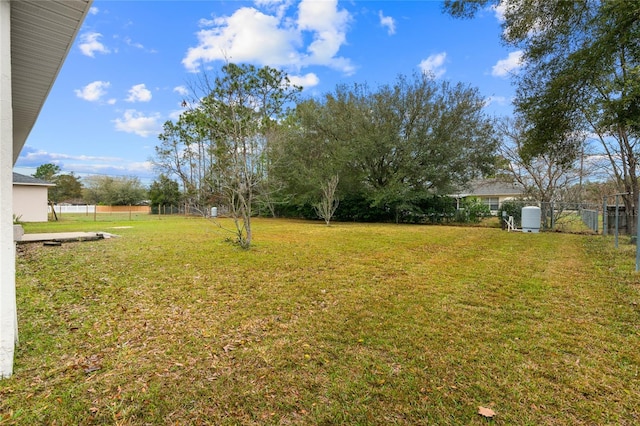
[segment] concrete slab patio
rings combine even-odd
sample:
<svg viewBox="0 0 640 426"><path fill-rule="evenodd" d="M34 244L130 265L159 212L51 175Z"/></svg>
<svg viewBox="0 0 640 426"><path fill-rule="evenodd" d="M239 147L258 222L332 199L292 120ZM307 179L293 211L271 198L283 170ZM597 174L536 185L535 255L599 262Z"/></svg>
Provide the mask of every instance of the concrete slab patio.
<svg viewBox="0 0 640 426"><path fill-rule="evenodd" d="M58 242L91 241L115 237L117 236L106 232L63 232L61 233L42 233L24 234L21 238L16 241L19 245L21 243L44 242Z"/></svg>

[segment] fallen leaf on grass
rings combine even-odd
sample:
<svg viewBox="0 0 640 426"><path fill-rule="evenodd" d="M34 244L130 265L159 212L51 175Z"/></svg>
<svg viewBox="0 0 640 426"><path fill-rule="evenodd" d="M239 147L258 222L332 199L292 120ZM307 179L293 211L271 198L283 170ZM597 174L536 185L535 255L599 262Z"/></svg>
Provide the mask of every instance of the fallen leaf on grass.
<svg viewBox="0 0 640 426"><path fill-rule="evenodd" d="M489 418L493 418L496 414L492 409L480 406L479 407L478 414L484 417Z"/></svg>
<svg viewBox="0 0 640 426"><path fill-rule="evenodd" d="M89 374L96 371L98 371L102 368L99 366L97 366L93 365L95 366L90 366L85 369L84 368L84 373L87 374Z"/></svg>

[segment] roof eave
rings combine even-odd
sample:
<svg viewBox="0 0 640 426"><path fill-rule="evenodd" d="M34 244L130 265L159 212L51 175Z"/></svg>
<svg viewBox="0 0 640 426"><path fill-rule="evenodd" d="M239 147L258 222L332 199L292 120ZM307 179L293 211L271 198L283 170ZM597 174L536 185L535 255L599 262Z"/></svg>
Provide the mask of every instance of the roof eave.
<svg viewBox="0 0 640 426"><path fill-rule="evenodd" d="M11 1L11 42L13 133L13 162L14 165L34 125L90 8L93 0L22 0L20 1Z"/></svg>
<svg viewBox="0 0 640 426"><path fill-rule="evenodd" d="M30 186L49 187L54 187L57 185L53 184L40 184L28 183L24 183L14 182L13 185L16 186Z"/></svg>

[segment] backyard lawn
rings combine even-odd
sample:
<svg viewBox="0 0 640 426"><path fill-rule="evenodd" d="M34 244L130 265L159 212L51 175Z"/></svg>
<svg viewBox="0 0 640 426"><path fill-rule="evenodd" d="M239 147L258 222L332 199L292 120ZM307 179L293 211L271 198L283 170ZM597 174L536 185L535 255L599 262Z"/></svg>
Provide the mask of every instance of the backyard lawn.
<svg viewBox="0 0 640 426"><path fill-rule="evenodd" d="M158 216L113 217L97 222L81 215L45 224L26 224L26 232L101 231L117 234L119 238L49 247L33 243L18 246L17 288L20 335L13 377L0 381L0 424L79 424L344 425L469 425L640 425L640 276L634 272L635 247L623 241L617 251L609 237L555 233L508 233L495 228L338 223L254 219L254 246L246 252L224 240L233 236L206 219Z"/></svg>

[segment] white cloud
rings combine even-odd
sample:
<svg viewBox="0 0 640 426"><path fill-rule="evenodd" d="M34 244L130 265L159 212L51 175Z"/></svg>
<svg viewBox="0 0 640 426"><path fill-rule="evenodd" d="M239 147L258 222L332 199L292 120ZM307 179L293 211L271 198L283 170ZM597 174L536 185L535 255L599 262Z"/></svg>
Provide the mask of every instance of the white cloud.
<svg viewBox="0 0 640 426"><path fill-rule="evenodd" d="M279 6L283 4L287 4L285 0L254 0L254 3L258 6L270 7Z"/></svg>
<svg viewBox="0 0 640 426"><path fill-rule="evenodd" d="M31 147L25 145L16 164L16 171L21 172L23 168L25 174L33 173L39 165L50 163L57 165L65 172L74 172L76 176L83 177L82 175L93 175L97 173L115 176L137 176L144 179L149 179L153 178L153 165L148 161L131 161L125 158L116 157L70 154L65 153L49 152Z"/></svg>
<svg viewBox="0 0 640 426"><path fill-rule="evenodd" d="M188 90L185 86L178 86L173 89L173 92L177 93L180 95L184 96L188 95L189 91Z"/></svg>
<svg viewBox="0 0 640 426"><path fill-rule="evenodd" d="M171 111L168 115L168 118L173 121L178 121L182 113L183 113L186 111L183 109L179 109L181 110L175 110Z"/></svg>
<svg viewBox="0 0 640 426"><path fill-rule="evenodd" d="M507 97L501 96L488 96L485 100L484 106L487 107L492 104L497 104L495 105L503 106L507 105L508 101Z"/></svg>
<svg viewBox="0 0 640 426"><path fill-rule="evenodd" d="M491 76L499 77L506 77L510 75L518 72L520 68L524 65L522 60L523 54L522 50L509 53L507 58L499 60L492 68Z"/></svg>
<svg viewBox="0 0 640 426"><path fill-rule="evenodd" d="M216 18L212 19L207 19L203 18L198 21L198 26L201 27L209 27L214 26L217 24L217 20Z"/></svg>
<svg viewBox="0 0 640 426"><path fill-rule="evenodd" d="M335 56L346 41L346 34L351 17L346 9L338 10L337 0L320 1L314 0L302 0L298 7L298 30L312 31L314 40L307 48L308 56L302 61L309 65L326 65L341 69L349 75L355 71L349 60Z"/></svg>
<svg viewBox="0 0 640 426"><path fill-rule="evenodd" d="M501 23L505 22L505 13L507 6L507 2L500 2L500 3L496 5L492 5L490 8L494 13L497 20Z"/></svg>
<svg viewBox="0 0 640 426"><path fill-rule="evenodd" d="M110 87L110 82L102 81L95 81L88 84L81 89L77 89L74 91L77 97L87 101L93 102L100 101L101 97L107 93L106 89Z"/></svg>
<svg viewBox="0 0 640 426"><path fill-rule="evenodd" d="M262 7L270 11L274 11L279 18L282 18L286 12L286 10L290 7L294 0L254 0L254 4L258 7Z"/></svg>
<svg viewBox="0 0 640 426"><path fill-rule="evenodd" d="M138 42L134 42L130 37L125 37L124 40L125 43L129 46L139 49L144 49L144 45Z"/></svg>
<svg viewBox="0 0 640 426"><path fill-rule="evenodd" d="M153 165L149 162L130 161L124 158L115 158L108 161L100 159L94 160L80 160L76 162L65 163L65 169L73 171L78 176L82 178L98 174L102 175L130 177L135 176L141 179L142 182L149 180L149 184L154 177L153 170Z"/></svg>
<svg viewBox="0 0 640 426"><path fill-rule="evenodd" d="M158 114L147 116L140 112L135 110L126 110L123 114L122 118L120 118L113 120L116 130L136 134L142 137L147 137L153 135L161 134L160 115Z"/></svg>
<svg viewBox="0 0 640 426"><path fill-rule="evenodd" d="M153 171L153 166L152 162L148 161L136 161L132 162L127 162L125 165L126 169L130 175L143 175Z"/></svg>
<svg viewBox="0 0 640 426"><path fill-rule="evenodd" d="M99 8L94 6L89 8L89 14L93 15L97 15L99 12Z"/></svg>
<svg viewBox="0 0 640 426"><path fill-rule="evenodd" d="M64 165L63 161L67 160L74 161L113 162L120 162L122 159L114 157L80 155L73 155L69 154L48 152L40 149L33 148L29 146L25 146L20 155L17 163L17 166L27 167L50 163L56 164L62 166Z"/></svg>
<svg viewBox="0 0 640 426"><path fill-rule="evenodd" d="M81 52L85 55L91 57L95 57L95 52L106 54L111 51L103 44L99 40L102 36L102 34L95 32L81 34L80 39L81 43L79 45Z"/></svg>
<svg viewBox="0 0 640 426"><path fill-rule="evenodd" d="M232 60L236 62L257 62L263 64L281 65L289 62L292 58L293 46L297 41L297 36L294 31L279 27L279 21L275 17L266 15L255 9L244 7L236 11L232 16L214 19L214 29L205 29L198 32L198 45L188 49L187 54L182 62L187 69L192 72L197 72L202 64L218 60ZM255 42L260 39L260 43Z"/></svg>
<svg viewBox="0 0 640 426"><path fill-rule="evenodd" d="M315 73L308 73L305 75L293 75L289 76L290 82L295 85L300 86L306 89L307 88L313 87L319 84L319 79Z"/></svg>
<svg viewBox="0 0 640 426"><path fill-rule="evenodd" d="M103 175L129 177L133 176L137 177L143 182L147 181L151 182L154 176L152 163L146 162L131 162L125 159L121 158L110 162L89 162L67 163L66 168L73 171L81 178L98 174Z"/></svg>
<svg viewBox="0 0 640 426"><path fill-rule="evenodd" d="M281 3L261 0L256 5L272 9L277 6L277 13L264 12L252 7L243 7L235 11L231 16L215 17L210 20L201 20L200 24L206 27L197 33L198 42L196 46L189 48L182 62L188 71L198 72L203 65L216 60L254 63L279 67L290 67L296 69L311 65L323 65L339 69L346 73L352 73L354 69L349 60L337 56L339 49L346 41L346 31L351 18L347 11L338 9L337 0L324 1L310 0L303 0L299 3L297 19L286 17L283 10L292 5L287 1ZM306 38L313 39L308 45L303 45Z"/></svg>
<svg viewBox="0 0 640 426"><path fill-rule="evenodd" d="M445 74L446 70L444 66L447 56L446 52L442 52L435 54L431 55L426 59L420 62L419 67L423 73L429 73L433 74L435 78L439 78Z"/></svg>
<svg viewBox="0 0 640 426"><path fill-rule="evenodd" d="M150 91L146 88L145 84L138 84L133 86L129 91L129 96L124 100L127 102L148 102L152 99L152 95Z"/></svg>
<svg viewBox="0 0 640 426"><path fill-rule="evenodd" d="M380 25L387 28L388 34L391 35L395 34L395 21L392 17L386 16L384 16L382 11L379 11L379 13Z"/></svg>

